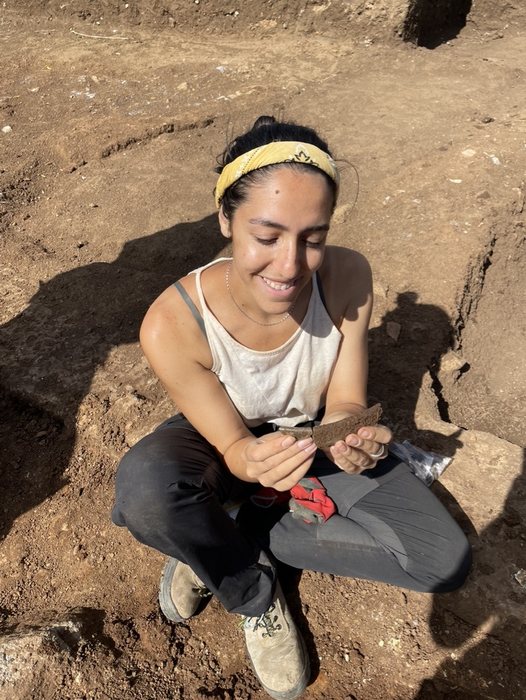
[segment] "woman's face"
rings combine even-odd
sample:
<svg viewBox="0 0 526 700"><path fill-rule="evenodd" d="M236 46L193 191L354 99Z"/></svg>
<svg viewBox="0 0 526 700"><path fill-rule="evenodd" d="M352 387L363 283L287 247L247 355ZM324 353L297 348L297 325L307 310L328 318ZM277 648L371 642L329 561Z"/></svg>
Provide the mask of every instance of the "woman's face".
<svg viewBox="0 0 526 700"><path fill-rule="evenodd" d="M285 166L270 174L259 183L251 187L247 199L236 209L232 219L226 219L220 211L220 224L223 235L232 239L233 251L233 262L230 277L230 283L240 297L238 301L258 306L264 314L281 314L287 311L322 263L327 235L333 208L333 192L322 173L293 170Z"/></svg>

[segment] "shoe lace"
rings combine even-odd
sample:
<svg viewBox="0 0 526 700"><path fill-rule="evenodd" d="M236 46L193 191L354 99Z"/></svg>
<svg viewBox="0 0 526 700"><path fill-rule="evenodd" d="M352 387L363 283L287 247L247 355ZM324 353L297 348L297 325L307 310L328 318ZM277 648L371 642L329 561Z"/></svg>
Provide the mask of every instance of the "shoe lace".
<svg viewBox="0 0 526 700"><path fill-rule="evenodd" d="M192 589L200 598L204 598L212 596L212 594L210 590L204 585L196 585L192 587Z"/></svg>
<svg viewBox="0 0 526 700"><path fill-rule="evenodd" d="M263 629L262 637L272 637L277 632L282 629L282 625L278 621L278 615L273 615L277 605L274 602L265 613L258 617L244 617L239 624L245 629L248 629L255 632L259 629Z"/></svg>

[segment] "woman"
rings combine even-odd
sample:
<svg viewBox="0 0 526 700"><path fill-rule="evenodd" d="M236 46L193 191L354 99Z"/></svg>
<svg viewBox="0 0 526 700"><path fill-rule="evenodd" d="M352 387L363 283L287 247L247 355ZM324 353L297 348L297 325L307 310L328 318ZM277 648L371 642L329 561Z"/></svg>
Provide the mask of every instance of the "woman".
<svg viewBox="0 0 526 700"><path fill-rule="evenodd" d="M247 133L234 140L224 153L215 195L222 235L232 242L232 259L221 259L193 272L165 291L150 307L141 329L141 344L151 366L181 411L133 447L121 462L116 479L117 498L112 517L117 525L126 526L138 540L169 556L161 581L160 604L165 616L178 623L193 616L203 594L215 594L228 611L241 614L249 656L259 680L270 696L287 700L299 697L309 682L309 661L276 577L276 560L297 567L386 582L420 591L450 591L461 585L470 566L470 548L462 532L429 490L405 466L386 452L392 433L383 425L365 426L326 450L318 450L311 437L298 440L279 431L292 426L334 422L363 411L367 404L367 335L372 303L371 270L365 258L354 251L325 245L338 194L339 174L326 143L308 128L262 116ZM267 545L230 517L223 505L232 498L240 500L264 486L286 493L306 475L317 477L338 511L322 524L295 519L286 507L268 528Z"/></svg>

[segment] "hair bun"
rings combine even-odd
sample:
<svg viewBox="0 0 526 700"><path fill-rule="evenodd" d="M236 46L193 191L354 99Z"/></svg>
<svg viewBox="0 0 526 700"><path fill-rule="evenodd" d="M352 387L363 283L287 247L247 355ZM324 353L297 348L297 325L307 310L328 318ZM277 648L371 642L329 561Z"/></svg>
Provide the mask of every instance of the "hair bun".
<svg viewBox="0 0 526 700"><path fill-rule="evenodd" d="M256 129L260 127L270 125L276 123L276 119L272 116L268 116L264 115L258 118L254 123L252 129Z"/></svg>

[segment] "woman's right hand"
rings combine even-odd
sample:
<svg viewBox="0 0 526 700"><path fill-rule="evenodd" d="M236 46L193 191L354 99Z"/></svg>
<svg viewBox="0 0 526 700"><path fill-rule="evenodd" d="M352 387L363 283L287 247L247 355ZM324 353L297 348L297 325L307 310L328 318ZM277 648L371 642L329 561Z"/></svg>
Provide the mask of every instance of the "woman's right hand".
<svg viewBox="0 0 526 700"><path fill-rule="evenodd" d="M316 450L316 446L311 438L296 441L293 436L285 436L279 432L267 434L246 443L242 453L242 457L246 466L246 473L249 478L258 482L263 486L272 487L279 491L287 491L297 484L311 466Z"/></svg>

